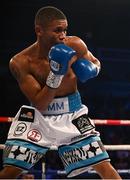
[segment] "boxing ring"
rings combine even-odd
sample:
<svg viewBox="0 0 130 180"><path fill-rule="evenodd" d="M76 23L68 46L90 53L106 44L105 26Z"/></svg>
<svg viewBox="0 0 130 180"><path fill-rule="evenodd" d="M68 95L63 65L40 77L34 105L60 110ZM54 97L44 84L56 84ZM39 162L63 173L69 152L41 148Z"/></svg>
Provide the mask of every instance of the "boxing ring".
<svg viewBox="0 0 130 180"><path fill-rule="evenodd" d="M115 119L117 120L109 119L93 119L93 120L95 124L95 125L100 126L130 126L130 120L119 120ZM115 145L111 144L113 145L104 145L107 151L130 151L130 144L113 144ZM14 118L12 117L0 117L0 123L10 123L12 122ZM130 178L130 169L118 169L116 170L120 173L119 174L123 175L124 174L128 174ZM66 174L64 170L55 170L53 171L54 170L50 171L50 173L54 173L54 172L58 174L59 175L64 175ZM45 175L46 172L45 167L45 162L43 162L42 165L42 169L41 173ZM51 151L57 150L57 147L53 146L52 146L50 150ZM5 145L4 144L0 144L0 150L4 149ZM94 170L92 170L88 172L89 174L96 173ZM41 176L44 177L46 176Z"/></svg>

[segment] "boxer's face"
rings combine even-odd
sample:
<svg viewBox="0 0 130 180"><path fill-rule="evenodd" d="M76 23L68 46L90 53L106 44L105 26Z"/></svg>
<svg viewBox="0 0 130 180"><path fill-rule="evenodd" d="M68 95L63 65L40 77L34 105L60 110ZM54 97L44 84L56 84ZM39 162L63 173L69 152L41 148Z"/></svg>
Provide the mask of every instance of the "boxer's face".
<svg viewBox="0 0 130 180"><path fill-rule="evenodd" d="M43 38L51 44L53 45L59 43L63 43L66 37L67 29L68 25L67 20L55 20L50 23L48 25L45 29L43 34Z"/></svg>

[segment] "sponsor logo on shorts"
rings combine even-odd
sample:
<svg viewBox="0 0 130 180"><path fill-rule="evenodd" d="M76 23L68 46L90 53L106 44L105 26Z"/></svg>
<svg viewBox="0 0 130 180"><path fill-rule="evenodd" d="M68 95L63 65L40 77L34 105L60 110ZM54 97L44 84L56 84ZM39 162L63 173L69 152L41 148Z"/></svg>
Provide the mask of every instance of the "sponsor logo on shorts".
<svg viewBox="0 0 130 180"><path fill-rule="evenodd" d="M23 134L27 129L27 125L24 123L19 123L16 127L14 131L14 136L19 136Z"/></svg>
<svg viewBox="0 0 130 180"><path fill-rule="evenodd" d="M88 114L85 114L81 116L76 119L75 118L72 122L80 132L82 134L95 128L93 124L91 122L87 115Z"/></svg>
<svg viewBox="0 0 130 180"><path fill-rule="evenodd" d="M27 135L27 138L31 140L31 141L35 141L36 142L40 141L42 137L41 133L37 130L35 129L33 129L29 131Z"/></svg>
<svg viewBox="0 0 130 180"><path fill-rule="evenodd" d="M33 119L33 117L32 112L28 112L25 114L21 114L21 117L26 118Z"/></svg>
<svg viewBox="0 0 130 180"><path fill-rule="evenodd" d="M27 107L22 107L20 113L18 120L20 121L33 122L34 120L34 116L35 112L34 109L26 108Z"/></svg>

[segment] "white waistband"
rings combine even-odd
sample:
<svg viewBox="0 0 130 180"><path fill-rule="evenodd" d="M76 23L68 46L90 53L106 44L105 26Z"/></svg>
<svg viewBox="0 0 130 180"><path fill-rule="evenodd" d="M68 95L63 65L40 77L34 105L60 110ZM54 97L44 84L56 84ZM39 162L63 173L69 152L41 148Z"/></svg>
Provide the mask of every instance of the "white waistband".
<svg viewBox="0 0 130 180"><path fill-rule="evenodd" d="M81 98L79 92L77 92L75 93L65 97L55 98L49 105L47 109L48 110L43 111L42 114L45 115L55 115L67 113L71 113L80 109L82 104L81 102Z"/></svg>

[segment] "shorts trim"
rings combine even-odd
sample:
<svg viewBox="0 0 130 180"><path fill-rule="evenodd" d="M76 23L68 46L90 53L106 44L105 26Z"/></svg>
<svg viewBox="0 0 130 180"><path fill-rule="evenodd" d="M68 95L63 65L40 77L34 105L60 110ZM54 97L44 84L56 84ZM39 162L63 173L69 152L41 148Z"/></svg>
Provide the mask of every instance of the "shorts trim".
<svg viewBox="0 0 130 180"><path fill-rule="evenodd" d="M13 145L22 145L23 146L24 144L24 147L30 147L28 146L34 147L34 151L36 146L36 149L40 149L39 150L41 149L41 152L43 148L44 149L48 150L50 148L48 147L42 146L31 142L26 140L21 139L11 138L12 139L7 139L6 143L5 141L5 146L6 144Z"/></svg>
<svg viewBox="0 0 130 180"><path fill-rule="evenodd" d="M109 159L109 156L104 147L99 136L91 136L84 139L80 140L80 142L76 142L68 145L60 146L59 149L59 154L62 160L66 170L67 174L71 174L69 173L76 170L76 169L80 169L84 167L86 167L86 169L91 166L107 159ZM80 171L79 173L81 173Z"/></svg>
<svg viewBox="0 0 130 180"><path fill-rule="evenodd" d="M6 145L4 150L3 159L3 164L7 165L11 165L24 169L29 169L37 163L43 156L46 153L49 148L40 147L36 145L29 142L17 140L14 140L10 139L12 140L7 140L5 144Z"/></svg>

